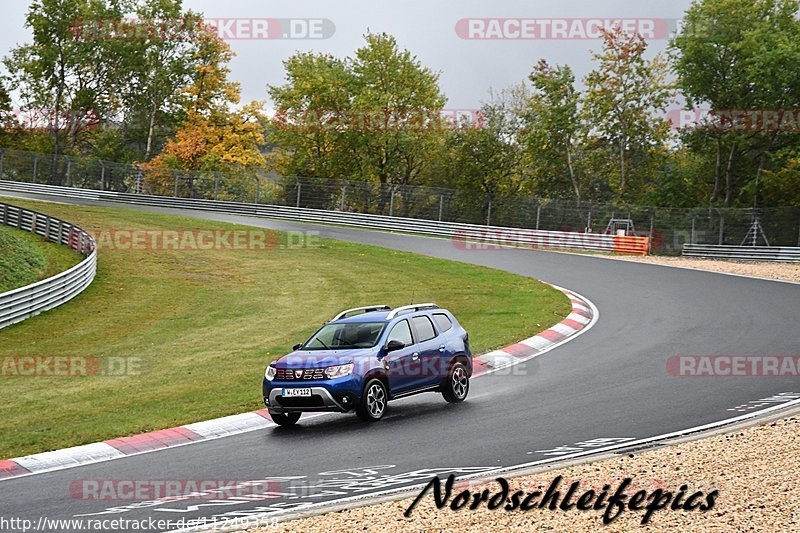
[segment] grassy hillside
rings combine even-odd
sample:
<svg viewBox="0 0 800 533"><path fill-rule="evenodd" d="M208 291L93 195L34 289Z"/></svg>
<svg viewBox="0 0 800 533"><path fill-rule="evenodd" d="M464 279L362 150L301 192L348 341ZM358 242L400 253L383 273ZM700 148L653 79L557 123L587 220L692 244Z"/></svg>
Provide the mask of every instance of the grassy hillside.
<svg viewBox="0 0 800 533"><path fill-rule="evenodd" d="M46 278L68 269L78 263L81 259L80 255L66 247L51 243L39 236L32 233L0 224L0 293L24 286Z"/></svg>

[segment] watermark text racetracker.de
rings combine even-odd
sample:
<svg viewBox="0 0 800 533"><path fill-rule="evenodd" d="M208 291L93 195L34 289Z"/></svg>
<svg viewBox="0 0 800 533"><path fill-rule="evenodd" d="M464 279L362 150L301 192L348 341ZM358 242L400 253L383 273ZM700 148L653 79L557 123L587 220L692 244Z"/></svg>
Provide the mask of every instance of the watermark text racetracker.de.
<svg viewBox="0 0 800 533"><path fill-rule="evenodd" d="M277 232L259 229L237 229L233 230L203 229L161 230L122 228L94 228L93 233L97 243L98 250L129 251L145 251L149 250L176 251L254 251L312 248L319 246L319 231L288 231L282 240Z"/></svg>
<svg viewBox="0 0 800 533"><path fill-rule="evenodd" d="M8 355L0 357L0 378L42 378L87 377L104 376L108 377L137 376L143 374L147 367L145 358L134 356L107 356L103 357L82 355L59 355L55 356L35 355Z"/></svg>
<svg viewBox="0 0 800 533"><path fill-rule="evenodd" d="M728 378L743 377L800 377L800 355L771 355L734 354L730 355L673 355L667 359L666 368L670 375L680 377L724 377Z"/></svg>
<svg viewBox="0 0 800 533"><path fill-rule="evenodd" d="M273 119L274 125L279 129L311 132L332 131L350 131L369 132L392 131L410 131L415 132L472 128L478 129L486 126L486 118L480 109L385 108L385 109L340 110L334 109L308 110L278 110Z"/></svg>
<svg viewBox="0 0 800 533"><path fill-rule="evenodd" d="M280 482L268 479L254 480L210 479L81 479L72 481L69 486L70 497L77 500L134 501L166 499L178 499L186 501L236 498L255 499L269 498L275 493L281 490Z"/></svg>
<svg viewBox="0 0 800 533"><path fill-rule="evenodd" d="M696 130L714 132L775 132L796 133L800 132L800 109L719 109L697 108L695 109L672 109L667 114L667 119L673 129L678 130Z"/></svg>
<svg viewBox="0 0 800 533"><path fill-rule="evenodd" d="M474 229L456 230L451 239L454 247L461 250L474 251L492 251L512 249L527 250L545 248L578 249L588 249L606 243L613 247L613 236L604 234L554 231L510 228L482 228Z"/></svg>
<svg viewBox="0 0 800 533"><path fill-rule="evenodd" d="M455 23L455 33L460 39L471 40L575 40L601 39L604 32L619 30L628 35L637 34L648 40L665 40L680 34L697 34L699 28L689 28L681 19L653 18L517 18L462 18Z"/></svg>
<svg viewBox="0 0 800 533"><path fill-rule="evenodd" d="M72 35L75 39L84 41L107 40L171 40L175 41L196 39L200 33L212 34L223 40L273 40L282 39L305 40L321 40L331 38L335 32L335 24L330 19L320 18L213 18L197 19L188 18L165 19L145 18L83 19L75 20L71 26Z"/></svg>

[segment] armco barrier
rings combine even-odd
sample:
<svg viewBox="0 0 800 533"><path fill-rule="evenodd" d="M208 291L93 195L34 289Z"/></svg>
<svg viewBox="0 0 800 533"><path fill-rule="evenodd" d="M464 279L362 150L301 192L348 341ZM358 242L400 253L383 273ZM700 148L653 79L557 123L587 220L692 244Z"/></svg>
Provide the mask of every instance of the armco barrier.
<svg viewBox="0 0 800 533"><path fill-rule="evenodd" d="M474 248L504 246L531 248L564 249L625 254L647 255L648 237L605 235L599 234L538 230L475 225L379 215L282 206L156 196L84 189L6 181L0 181L0 190L96 200L112 201L169 208L194 209L315 223L331 224L445 237L474 244Z"/></svg>
<svg viewBox="0 0 800 533"><path fill-rule="evenodd" d="M714 245L693 244L684 244L682 252L683 256L707 258L732 259L760 261L792 262L796 261L800 261L800 247L781 247Z"/></svg>
<svg viewBox="0 0 800 533"><path fill-rule="evenodd" d="M36 283L0 294L0 329L60 305L71 299L81 292L93 281L96 271L96 246L94 238L87 232L67 222L36 212L0 202L0 214L3 224L32 232L41 236L52 242L67 246L86 256L81 262L68 270Z"/></svg>

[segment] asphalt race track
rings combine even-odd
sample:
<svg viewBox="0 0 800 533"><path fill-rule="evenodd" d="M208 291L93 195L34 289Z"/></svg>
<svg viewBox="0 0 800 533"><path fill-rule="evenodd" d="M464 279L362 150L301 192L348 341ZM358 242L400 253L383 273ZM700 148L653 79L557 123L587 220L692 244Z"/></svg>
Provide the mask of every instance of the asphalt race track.
<svg viewBox="0 0 800 533"><path fill-rule="evenodd" d="M474 251L458 249L447 240L203 212L131 206L117 203L64 199L66 203L132 208L234 222L282 230L316 230L323 236L483 265L537 278L578 292L596 304L601 316L592 329L562 346L517 367L511 375L488 375L474 380L468 401L458 405L445 404L440 395L426 394L391 403L386 418L375 424L363 424L353 415L327 415L309 419L295 428L274 428L71 469L0 481L3 515L31 519L85 517L134 519L153 518L174 520L207 517L238 516L366 494L427 481L435 473L464 473L528 463L627 439L640 439L695 427L770 407L757 401L781 393L800 393L798 378L756 377L749 378L675 377L666 372L667 357L683 354L800 354L797 324L800 285L561 253L511 250ZM70 483L85 479L101 480L276 480L286 495L267 500L231 499L165 502L86 500L70 496ZM253 409L259 408L263 367L253 368ZM314 305L307 295L298 295L298 304ZM19 194L25 198L49 199L53 197Z"/></svg>

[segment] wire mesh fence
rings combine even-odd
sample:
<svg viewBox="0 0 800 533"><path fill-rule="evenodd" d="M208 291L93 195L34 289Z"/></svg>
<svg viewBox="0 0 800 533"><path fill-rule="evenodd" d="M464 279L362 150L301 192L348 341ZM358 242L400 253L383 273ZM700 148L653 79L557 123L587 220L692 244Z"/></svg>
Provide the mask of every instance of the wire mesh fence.
<svg viewBox="0 0 800 533"><path fill-rule="evenodd" d="M401 185L386 183L287 176L253 170L236 173L209 171L145 170L135 165L118 163L83 157L61 156L6 149L0 151L0 179L6 180L121 192L266 204L405 217L452 222L562 231L605 233L621 226L610 224L611 220L621 220L628 235L651 236L651 253L672 255L679 254L684 243L704 244L800 246L800 206L764 208L758 210L737 208L677 208L581 203L567 200L543 199L512 193L490 195L478 192L426 186Z"/></svg>

